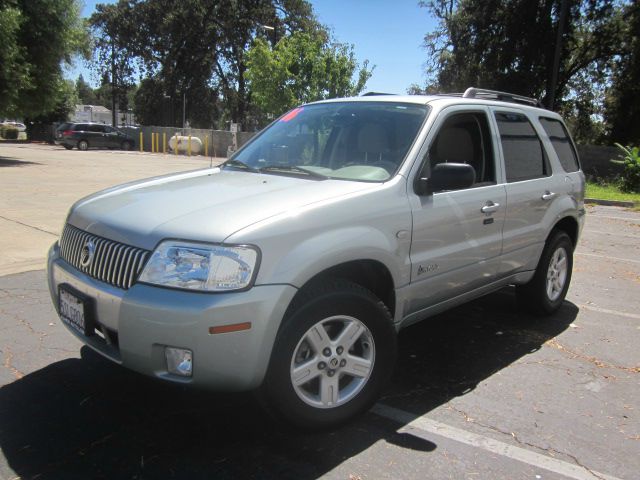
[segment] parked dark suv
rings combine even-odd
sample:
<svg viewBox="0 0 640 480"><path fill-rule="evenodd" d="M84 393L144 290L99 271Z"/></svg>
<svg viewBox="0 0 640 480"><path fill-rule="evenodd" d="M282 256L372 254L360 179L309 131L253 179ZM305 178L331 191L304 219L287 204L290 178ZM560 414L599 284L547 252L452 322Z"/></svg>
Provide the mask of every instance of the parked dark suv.
<svg viewBox="0 0 640 480"><path fill-rule="evenodd" d="M89 148L120 148L124 150L131 150L134 145L134 138L119 130L108 125L93 123L64 123L56 129L56 135L55 142L69 150L76 146L80 150L86 150Z"/></svg>

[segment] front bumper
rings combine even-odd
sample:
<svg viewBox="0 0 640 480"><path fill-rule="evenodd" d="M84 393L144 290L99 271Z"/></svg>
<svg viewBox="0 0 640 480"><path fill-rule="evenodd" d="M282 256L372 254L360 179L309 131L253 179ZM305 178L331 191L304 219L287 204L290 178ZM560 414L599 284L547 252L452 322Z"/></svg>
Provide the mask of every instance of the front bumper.
<svg viewBox="0 0 640 480"><path fill-rule="evenodd" d="M266 372L278 328L286 310L297 290L290 285L274 285L256 286L246 292L226 293L203 293L169 289L135 283L129 290L119 289L94 279L73 268L60 257L57 243L50 248L48 259L48 279L50 292L55 308L59 308L58 291L61 284L68 286L92 300L95 322L104 335L85 336L68 327L79 340L113 361L138 372L178 383L188 383L207 388L236 391L249 390L260 385ZM193 377L182 377L168 372L164 352L166 346L190 349L193 353ZM251 329L231 333L209 334L210 327L233 324L251 322Z"/></svg>

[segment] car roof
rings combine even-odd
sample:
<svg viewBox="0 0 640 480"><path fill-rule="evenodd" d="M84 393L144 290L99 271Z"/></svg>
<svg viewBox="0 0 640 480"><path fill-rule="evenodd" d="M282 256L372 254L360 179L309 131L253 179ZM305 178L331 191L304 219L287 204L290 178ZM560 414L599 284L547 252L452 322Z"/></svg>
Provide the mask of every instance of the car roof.
<svg viewBox="0 0 640 480"><path fill-rule="evenodd" d="M346 102L407 103L421 105L431 105L443 108L447 106L462 105L479 105L504 107L520 109L530 111L539 115L557 118L561 118L558 114L552 111L538 106L530 105L514 101L496 99L478 98L472 98L464 97L460 94L415 95L373 94L369 95L365 95L358 97L348 97L324 100L311 103L308 105Z"/></svg>

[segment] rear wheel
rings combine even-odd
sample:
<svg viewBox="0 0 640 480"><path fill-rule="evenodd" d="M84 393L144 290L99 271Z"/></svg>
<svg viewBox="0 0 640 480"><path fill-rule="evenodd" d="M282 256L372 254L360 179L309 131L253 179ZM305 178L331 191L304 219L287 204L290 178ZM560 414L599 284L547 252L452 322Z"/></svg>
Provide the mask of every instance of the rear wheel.
<svg viewBox="0 0 640 480"><path fill-rule="evenodd" d="M541 315L550 315L559 309L563 302L569 287L572 273L573 257L573 243L567 234L563 231L556 231L551 234L543 251L533 279L527 284L518 286L516 290L519 302L533 313Z"/></svg>
<svg viewBox="0 0 640 480"><path fill-rule="evenodd" d="M285 322L278 335L264 387L270 404L282 418L304 428L329 428L344 422L367 409L374 403L393 370L396 352L396 333L386 306L369 291L358 285L344 280L332 280L328 285L304 291L304 299Z"/></svg>
<svg viewBox="0 0 640 480"><path fill-rule="evenodd" d="M88 150L89 146L89 143L85 140L80 140L77 145L79 150L84 151Z"/></svg>

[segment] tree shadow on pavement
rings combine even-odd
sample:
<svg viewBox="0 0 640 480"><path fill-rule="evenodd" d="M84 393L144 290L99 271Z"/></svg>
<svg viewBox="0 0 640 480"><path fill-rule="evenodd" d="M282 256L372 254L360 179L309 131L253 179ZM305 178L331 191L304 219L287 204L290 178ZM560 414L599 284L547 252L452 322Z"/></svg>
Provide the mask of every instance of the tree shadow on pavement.
<svg viewBox="0 0 640 480"><path fill-rule="evenodd" d="M225 394L197 391L167 384L132 373L106 360L84 346L81 359L69 359L52 364L0 389L0 445L10 468L23 479L176 478L295 478L299 480L319 477L382 440L399 447L426 452L436 449L435 443L397 432L399 424L370 413L337 430L317 434L295 431L271 419L250 394ZM575 319L578 309L568 302L554 317L542 320L526 316L517 310L512 292L507 289L403 330L399 337L399 358L395 375L381 402L420 415L472 390L477 384L526 355L540 348L545 342L561 333Z"/></svg>

